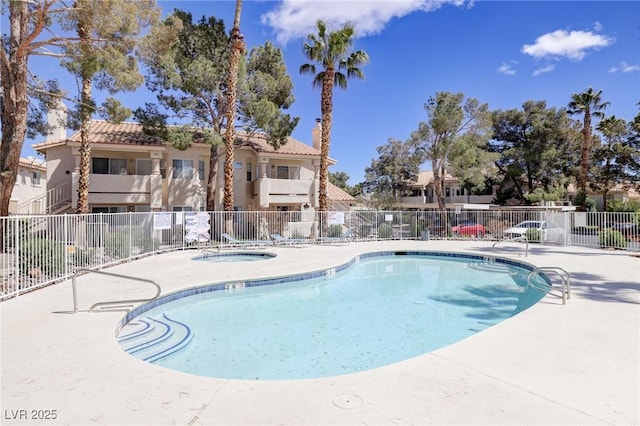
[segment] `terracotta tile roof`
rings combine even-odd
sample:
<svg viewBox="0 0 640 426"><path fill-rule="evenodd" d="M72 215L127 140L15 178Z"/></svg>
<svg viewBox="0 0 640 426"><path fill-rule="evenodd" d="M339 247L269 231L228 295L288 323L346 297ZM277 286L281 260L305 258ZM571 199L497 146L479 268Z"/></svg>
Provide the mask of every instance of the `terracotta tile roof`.
<svg viewBox="0 0 640 426"><path fill-rule="evenodd" d="M42 172L46 172L46 164L44 160L36 158L31 159L27 158L19 157L19 167L24 169L31 170L36 170Z"/></svg>
<svg viewBox="0 0 640 426"><path fill-rule="evenodd" d="M327 192L328 192L327 196L329 200L351 202L356 201L356 199L352 196L340 188L329 182L328 181Z"/></svg>
<svg viewBox="0 0 640 426"><path fill-rule="evenodd" d="M159 138L147 135L142 130L142 125L135 123L126 123L115 124L99 120L92 120L90 124L91 143L132 145L140 145L163 146L164 142ZM80 141L80 133L79 131L70 136L68 140L73 141Z"/></svg>
<svg viewBox="0 0 640 426"><path fill-rule="evenodd" d="M287 143L281 146L276 150L268 143L264 137L260 137L260 135L256 135L246 139L243 132L238 132L238 137L245 140L243 144L245 146L250 146L255 150L259 152L290 154L316 156L320 156L320 151L310 146L291 137L287 137Z"/></svg>
<svg viewBox="0 0 640 426"><path fill-rule="evenodd" d="M433 170L419 172L417 182L413 183L412 186L424 186L428 185L433 182ZM445 175L445 182L456 181L454 177L447 173Z"/></svg>
<svg viewBox="0 0 640 426"><path fill-rule="evenodd" d="M114 124L101 120L92 120L90 124L90 130L92 143L127 145L163 146L165 142L159 138L147 135L143 132L141 124L127 122L118 124ZM257 133L246 139L246 133L239 131L237 136L243 140L242 145L249 147L258 152L275 153L310 156L320 156L320 151L310 146L291 137L287 137L287 143L276 150L258 133ZM39 150L66 143L63 139L55 141L47 141L39 144L33 145L34 149ZM80 132L77 131L70 136L66 141L80 142ZM330 163L334 164L335 160L330 159Z"/></svg>

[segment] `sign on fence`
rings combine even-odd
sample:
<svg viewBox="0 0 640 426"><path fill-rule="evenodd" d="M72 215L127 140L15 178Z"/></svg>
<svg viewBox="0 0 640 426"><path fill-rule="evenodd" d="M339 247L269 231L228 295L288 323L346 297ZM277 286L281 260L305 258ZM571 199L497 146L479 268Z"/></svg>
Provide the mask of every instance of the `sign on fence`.
<svg viewBox="0 0 640 426"><path fill-rule="evenodd" d="M154 227L154 230L160 230L171 229L172 219L172 213L155 212L154 215L154 219L153 223Z"/></svg>

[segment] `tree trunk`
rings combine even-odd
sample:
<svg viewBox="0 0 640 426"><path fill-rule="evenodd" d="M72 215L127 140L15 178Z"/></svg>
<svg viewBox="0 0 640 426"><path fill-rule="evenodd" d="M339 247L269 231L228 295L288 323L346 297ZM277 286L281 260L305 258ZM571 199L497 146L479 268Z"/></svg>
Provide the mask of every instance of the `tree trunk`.
<svg viewBox="0 0 640 426"><path fill-rule="evenodd" d="M88 104L91 100L92 92L92 85L91 80L86 78L82 81L80 113L81 118L80 137L81 138L79 151L80 155L80 165L78 187L78 197L76 209L76 213L81 214L85 214L89 213L89 182L91 154L90 135L90 131L91 109Z"/></svg>
<svg viewBox="0 0 640 426"><path fill-rule="evenodd" d="M226 118L227 126L225 134L225 151L224 174L224 211L232 211L234 206L233 183L233 173L235 130L235 121L238 73L240 57L245 52L245 44L239 26L242 1L236 0L236 7L234 25L231 32L229 73L228 84L228 96L226 114Z"/></svg>
<svg viewBox="0 0 640 426"><path fill-rule="evenodd" d="M586 201L586 191L589 163L589 156L591 145L591 113L588 107L585 111L583 126L583 141L581 149L581 169L578 184L578 188L585 196Z"/></svg>
<svg viewBox="0 0 640 426"><path fill-rule="evenodd" d="M322 87L321 100L321 113L322 117L321 136L320 180L319 187L319 207L320 211L324 212L328 210L328 162L330 146L330 135L332 123L332 99L335 71L333 68L326 68Z"/></svg>
<svg viewBox="0 0 640 426"><path fill-rule="evenodd" d="M4 51L0 54L0 74L3 93L3 104L1 121L2 127L2 138L0 144L0 217L8 217L11 195L16 181L20 155L26 134L28 106L29 102L27 91L28 57L29 51L27 47L28 39L29 11L27 2L11 1L9 5L10 38L7 45L8 51L8 58ZM5 232L4 227L5 221L0 221L0 251L5 252L4 236Z"/></svg>
<svg viewBox="0 0 640 426"><path fill-rule="evenodd" d="M209 176L207 185L206 202L206 207L207 211L215 211L215 197L217 184L218 162L219 157L218 154L218 145L212 145L210 150L209 171Z"/></svg>
<svg viewBox="0 0 640 426"><path fill-rule="evenodd" d="M92 94L92 72L86 69L85 64L81 62L80 66L81 82L80 103L79 107L80 119L80 137L81 141L79 150L80 156L78 190L78 197L76 209L76 213L81 214L85 214L89 213L89 181L91 153L89 126L93 111ZM91 25L82 18L83 14L81 13L78 20L77 27L77 31L79 39L79 47L85 57L89 55L92 48L90 41L91 33ZM81 4L77 1L74 5L75 8L87 8L88 4Z"/></svg>
<svg viewBox="0 0 640 426"><path fill-rule="evenodd" d="M16 181L20 155L23 146L27 128L27 118L29 101L27 91L28 58L29 52L28 46L29 16L28 1L11 1L9 7L10 39L8 45L8 57L2 52L0 64L0 74L2 82L3 96L2 125L2 140L0 146L0 216L7 216L12 192Z"/></svg>
<svg viewBox="0 0 640 426"><path fill-rule="evenodd" d="M444 172L440 161L432 160L432 165L434 180L434 186L436 197L438 204L438 208L441 212L446 210L446 205L444 193Z"/></svg>

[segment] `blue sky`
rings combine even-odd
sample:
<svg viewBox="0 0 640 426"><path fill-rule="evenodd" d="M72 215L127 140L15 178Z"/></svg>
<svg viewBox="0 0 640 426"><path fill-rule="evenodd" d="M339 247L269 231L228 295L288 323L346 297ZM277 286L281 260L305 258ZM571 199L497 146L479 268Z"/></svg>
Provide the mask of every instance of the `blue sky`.
<svg viewBox="0 0 640 426"><path fill-rule="evenodd" d="M353 48L366 50L371 62L364 68L365 80L349 80L347 91L335 90L330 156L339 161L330 171L344 171L350 176L349 184L353 185L364 180L364 170L377 155L376 147L386 144L389 138L406 140L426 117L423 106L429 97L440 91L461 92L489 105L490 109L519 109L526 100L546 100L549 107L565 107L573 95L590 87L602 91L602 99L611 103L605 113L630 120L637 114L640 100L640 1L477 1L472 3L460 1L397 0L307 1L295 0L273 1L248 1L244 0L240 27L250 48L271 40L281 49L294 84L295 103L288 111L301 119L292 137L311 144L311 130L320 114L320 91L312 88L311 75L299 75L299 66L306 61L301 50L305 36L313 30L318 17L334 25L354 21L359 35ZM158 1L165 14L176 8L190 11L196 20L205 15L224 19L228 29L232 24L235 1ZM119 96L126 105L133 109L156 98L145 89ZM39 59L34 73L55 73L55 59ZM62 80L70 95L75 95L75 82ZM30 141L26 141L22 156L33 155Z"/></svg>

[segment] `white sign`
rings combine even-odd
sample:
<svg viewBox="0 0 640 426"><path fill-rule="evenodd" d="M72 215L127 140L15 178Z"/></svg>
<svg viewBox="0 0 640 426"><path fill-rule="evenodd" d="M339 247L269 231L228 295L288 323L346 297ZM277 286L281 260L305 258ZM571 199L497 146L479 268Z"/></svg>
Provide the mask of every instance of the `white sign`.
<svg viewBox="0 0 640 426"><path fill-rule="evenodd" d="M155 212L154 215L153 226L154 224L154 230L160 230L171 229L172 218L172 214L167 212Z"/></svg>
<svg viewBox="0 0 640 426"><path fill-rule="evenodd" d="M198 242L206 242L210 240L209 231L210 230L209 215L205 212L187 212L185 215L185 241L189 243L197 241Z"/></svg>
<svg viewBox="0 0 640 426"><path fill-rule="evenodd" d="M386 214L385 217L385 221L388 222L392 222L393 220L393 215L391 214Z"/></svg>
<svg viewBox="0 0 640 426"><path fill-rule="evenodd" d="M328 216L327 223L330 224L337 224L341 225L344 224L344 212L340 212L330 211L332 212L328 212Z"/></svg>

